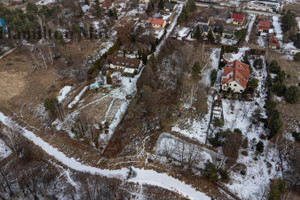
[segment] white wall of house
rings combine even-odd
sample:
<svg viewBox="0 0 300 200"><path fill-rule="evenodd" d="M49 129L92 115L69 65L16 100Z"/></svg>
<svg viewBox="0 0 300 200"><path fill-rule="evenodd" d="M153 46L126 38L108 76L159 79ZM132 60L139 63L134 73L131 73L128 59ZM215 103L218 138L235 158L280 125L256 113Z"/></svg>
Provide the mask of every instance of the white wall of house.
<svg viewBox="0 0 300 200"><path fill-rule="evenodd" d="M231 91L234 92L240 93L244 91L246 89L240 85L240 84L235 81L231 81L231 82L223 84L222 86L222 90L227 91L229 87L230 89L231 87Z"/></svg>

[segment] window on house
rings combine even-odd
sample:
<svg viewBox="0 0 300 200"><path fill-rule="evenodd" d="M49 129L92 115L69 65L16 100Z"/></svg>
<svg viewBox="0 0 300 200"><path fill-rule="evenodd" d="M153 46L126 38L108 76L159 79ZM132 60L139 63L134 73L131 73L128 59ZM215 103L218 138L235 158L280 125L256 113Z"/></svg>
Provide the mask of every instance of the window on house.
<svg viewBox="0 0 300 200"><path fill-rule="evenodd" d="M134 66L134 64L131 64L131 66Z"/></svg>
<svg viewBox="0 0 300 200"><path fill-rule="evenodd" d="M234 84L234 86L237 86L237 84Z"/></svg>
<svg viewBox="0 0 300 200"><path fill-rule="evenodd" d="M242 92L242 90L239 91Z"/></svg>
<svg viewBox="0 0 300 200"><path fill-rule="evenodd" d="M118 64L119 64L119 61L115 62Z"/></svg>

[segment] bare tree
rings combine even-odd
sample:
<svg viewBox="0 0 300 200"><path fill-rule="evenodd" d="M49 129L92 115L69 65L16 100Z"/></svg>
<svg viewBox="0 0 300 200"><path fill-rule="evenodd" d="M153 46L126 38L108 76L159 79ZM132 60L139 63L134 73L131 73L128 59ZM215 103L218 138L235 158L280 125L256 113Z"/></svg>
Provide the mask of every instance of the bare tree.
<svg viewBox="0 0 300 200"><path fill-rule="evenodd" d="M1 135L5 137L5 139L7 142L7 144L14 153L19 156L23 151L23 139L20 134L23 130L15 124L14 123L9 121L9 125L5 127L2 128Z"/></svg>

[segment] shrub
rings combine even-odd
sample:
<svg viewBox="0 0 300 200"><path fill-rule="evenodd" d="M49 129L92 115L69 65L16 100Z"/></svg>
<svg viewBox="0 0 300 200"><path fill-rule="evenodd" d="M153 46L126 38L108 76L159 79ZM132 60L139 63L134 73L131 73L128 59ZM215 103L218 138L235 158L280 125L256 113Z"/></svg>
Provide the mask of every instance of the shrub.
<svg viewBox="0 0 300 200"><path fill-rule="evenodd" d="M286 91L284 95L285 100L289 103L293 104L298 102L299 100L300 95L299 88L296 86L290 86Z"/></svg>
<svg viewBox="0 0 300 200"><path fill-rule="evenodd" d="M261 141L259 141L256 145L256 151L260 152L261 154L263 152L264 148L264 143Z"/></svg>
<svg viewBox="0 0 300 200"><path fill-rule="evenodd" d="M283 83L284 79L285 81L286 73L284 71L280 71L280 73L279 71L273 80L273 82L278 82L278 81L282 83Z"/></svg>
<svg viewBox="0 0 300 200"><path fill-rule="evenodd" d="M274 119L274 121L271 117L271 120L268 126L269 130L270 128L269 138L271 138L277 134L280 129L282 125L281 121L279 120L281 119Z"/></svg>
<svg viewBox="0 0 300 200"><path fill-rule="evenodd" d="M205 164L204 175L205 177L209 178L210 181L217 181L219 178L218 174L218 170L216 169L215 165L208 160L207 161Z"/></svg>
<svg viewBox="0 0 300 200"><path fill-rule="evenodd" d="M296 141L300 141L300 133L298 132L293 132L292 134Z"/></svg>
<svg viewBox="0 0 300 200"><path fill-rule="evenodd" d="M262 69L263 65L263 61L260 57L259 59L255 59L254 63L253 64L254 68L257 69Z"/></svg>
<svg viewBox="0 0 300 200"><path fill-rule="evenodd" d="M273 92L278 96L283 96L285 94L286 90L286 86L279 81L278 81L274 83L272 87L272 92Z"/></svg>
<svg viewBox="0 0 300 200"><path fill-rule="evenodd" d="M254 91L258 86L258 79L254 78L252 78L252 79L248 81L248 86Z"/></svg>
<svg viewBox="0 0 300 200"><path fill-rule="evenodd" d="M251 118L251 119L253 123L257 123L260 122L262 116L261 115L261 110L258 108L256 108L253 112Z"/></svg>
<svg viewBox="0 0 300 200"><path fill-rule="evenodd" d="M192 68L192 72L195 76L196 75L201 73L201 69L200 62L198 61L196 61L193 66Z"/></svg>
<svg viewBox="0 0 300 200"><path fill-rule="evenodd" d="M218 147L223 145L225 141L227 136L227 132L222 131L218 132L217 132L213 138L212 135L209 135L208 140L214 147Z"/></svg>
<svg viewBox="0 0 300 200"><path fill-rule="evenodd" d="M57 98L47 98L44 100L44 104L45 110L49 111L53 114L55 113L57 106L59 103Z"/></svg>
<svg viewBox="0 0 300 200"><path fill-rule="evenodd" d="M215 83L217 76L217 71L218 70L214 69L211 71L210 78L211 82L211 86L213 86Z"/></svg>
<svg viewBox="0 0 300 200"><path fill-rule="evenodd" d="M300 53L296 53L294 56L294 60L298 62L300 61Z"/></svg>
<svg viewBox="0 0 300 200"><path fill-rule="evenodd" d="M276 73L279 73L281 71L281 67L278 65L277 61L273 60L270 64L269 66L270 72L278 74Z"/></svg>

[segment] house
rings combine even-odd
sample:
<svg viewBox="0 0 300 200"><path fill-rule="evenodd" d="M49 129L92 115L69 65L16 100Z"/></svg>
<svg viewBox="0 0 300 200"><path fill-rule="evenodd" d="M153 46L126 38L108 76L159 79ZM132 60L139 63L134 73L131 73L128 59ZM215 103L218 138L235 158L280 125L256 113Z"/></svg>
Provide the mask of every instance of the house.
<svg viewBox="0 0 300 200"><path fill-rule="evenodd" d="M247 85L250 75L249 65L243 63L237 60L236 60L232 62L228 62L224 68L224 71L222 76L222 80L221 85L222 83L222 90L226 91L230 88L231 91L240 93L244 91L247 87Z"/></svg>
<svg viewBox="0 0 300 200"><path fill-rule="evenodd" d="M270 28L271 28L271 23L267 21L259 21L258 26L258 32L263 32L268 33Z"/></svg>
<svg viewBox="0 0 300 200"><path fill-rule="evenodd" d="M139 3L141 3L147 4L151 1L149 0L139 0Z"/></svg>
<svg viewBox="0 0 300 200"><path fill-rule="evenodd" d="M27 5L25 4L20 5L16 6L16 9L19 9L23 11L24 13L26 11L27 7Z"/></svg>
<svg viewBox="0 0 300 200"><path fill-rule="evenodd" d="M122 57L117 57L110 55L107 58L107 60L109 64L109 68L112 69L120 70L124 73L122 74L125 75L133 76L140 71L143 65L142 61L138 59L134 58Z"/></svg>
<svg viewBox="0 0 300 200"><path fill-rule="evenodd" d="M164 10L167 12L171 12L175 10L176 10L176 4L170 3L165 3L164 6Z"/></svg>
<svg viewBox="0 0 300 200"><path fill-rule="evenodd" d="M230 26L225 26L222 33L222 37L230 38L234 37L235 32L235 28Z"/></svg>
<svg viewBox="0 0 300 200"><path fill-rule="evenodd" d="M207 25L201 25L203 24L199 25L200 31L203 36L207 36L210 29L211 31L211 28Z"/></svg>
<svg viewBox="0 0 300 200"><path fill-rule="evenodd" d="M204 25L208 26L210 22L210 19L205 17L201 17L197 19L198 25Z"/></svg>
<svg viewBox="0 0 300 200"><path fill-rule="evenodd" d="M102 7L105 9L109 9L113 7L114 5L115 4L111 1L103 1L102 3Z"/></svg>
<svg viewBox="0 0 300 200"><path fill-rule="evenodd" d="M166 21L162 19L152 18L148 18L148 22L151 22L154 29L155 28L164 28L166 24Z"/></svg>
<svg viewBox="0 0 300 200"><path fill-rule="evenodd" d="M89 5L86 5L82 6L82 11L85 13L89 12L90 8L90 6Z"/></svg>
<svg viewBox="0 0 300 200"><path fill-rule="evenodd" d="M233 13L231 18L231 22L236 25L240 25L244 23L245 15L234 13Z"/></svg>
<svg viewBox="0 0 300 200"><path fill-rule="evenodd" d="M280 48L280 45L278 40L276 36L274 35L272 35L269 39L269 48L273 49L277 49Z"/></svg>

